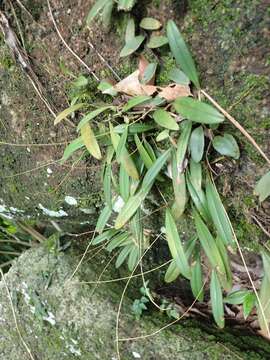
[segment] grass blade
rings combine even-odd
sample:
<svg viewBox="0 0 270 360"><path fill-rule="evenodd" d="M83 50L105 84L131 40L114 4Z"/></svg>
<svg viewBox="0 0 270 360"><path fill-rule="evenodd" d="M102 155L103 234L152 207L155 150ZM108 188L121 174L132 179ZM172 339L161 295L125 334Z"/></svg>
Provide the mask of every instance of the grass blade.
<svg viewBox="0 0 270 360"><path fill-rule="evenodd" d="M102 10L105 6L107 2L107 0L97 0L91 9L87 16L86 21L87 25L89 25L92 21Z"/></svg>
<svg viewBox="0 0 270 360"><path fill-rule="evenodd" d="M75 151L85 146L81 136L75 139L65 148L63 156L61 160L61 164L62 163L68 159Z"/></svg>
<svg viewBox="0 0 270 360"><path fill-rule="evenodd" d="M102 155L101 154L100 148L96 139L95 135L90 126L87 122L85 125L81 127L81 133L82 139L84 143L90 154L94 157L98 159L101 159Z"/></svg>
<svg viewBox="0 0 270 360"><path fill-rule="evenodd" d="M169 283L174 281L179 276L181 272L179 268L179 267L174 259L173 259L168 268L165 274L165 278L164 279L166 283Z"/></svg>
<svg viewBox="0 0 270 360"><path fill-rule="evenodd" d="M215 186L212 181L208 178L206 185L206 192L207 206L214 224L217 230L219 235L224 243L225 246L231 246L235 248L236 244L235 243L234 235L232 230L232 226L229 220L228 216Z"/></svg>
<svg viewBox="0 0 270 360"><path fill-rule="evenodd" d="M130 181L129 176L125 170L124 166L121 163L119 173L119 186L120 194L125 203L128 199L129 198L130 188Z"/></svg>
<svg viewBox="0 0 270 360"><path fill-rule="evenodd" d="M104 106L92 111L83 117L79 123L77 127L77 131L78 131L87 123L91 120L93 119L103 112L109 109L113 109L115 107L111 106Z"/></svg>
<svg viewBox="0 0 270 360"><path fill-rule="evenodd" d="M128 221L134 214L140 206L151 189L156 177L164 166L170 155L170 148L160 156L151 167L147 172L142 183L141 188L138 193L130 197L127 202L122 209L117 218L115 222L115 229L119 229L125 225Z"/></svg>
<svg viewBox="0 0 270 360"><path fill-rule="evenodd" d="M119 268L123 263L128 256L129 254L132 250L134 245L128 245L124 247L119 254L116 261L116 265L115 263L116 268Z"/></svg>
<svg viewBox="0 0 270 360"><path fill-rule="evenodd" d="M222 295L222 291L220 283L217 274L215 270L212 270L211 280L210 285L210 294L212 309L213 314L216 324L221 328L223 328L225 323L224 318L224 311Z"/></svg>
<svg viewBox="0 0 270 360"><path fill-rule="evenodd" d="M59 123L68 116L74 112L82 108L87 104L84 103L80 103L71 106L63 111L57 115L54 121L54 125L57 125Z"/></svg>
<svg viewBox="0 0 270 360"><path fill-rule="evenodd" d="M186 188L185 175L178 170L176 159L176 156L175 151L172 156L172 176L175 201L172 207L172 211L174 219L179 219L183 213L184 212L187 200L186 192Z"/></svg>
<svg viewBox="0 0 270 360"><path fill-rule="evenodd" d="M135 107L144 103L150 100L152 98L149 96L142 95L134 97L127 102L127 104L125 104L122 110L124 112L126 112L134 107Z"/></svg>
<svg viewBox="0 0 270 360"><path fill-rule="evenodd" d="M191 271L191 281L190 281L192 292L195 298L199 301L203 301L204 297L203 282L202 270L201 263L199 256L197 256L195 262L192 266Z"/></svg>
<svg viewBox="0 0 270 360"><path fill-rule="evenodd" d="M191 273L190 274L190 269L187 258L184 251L177 229L175 222L171 214L170 210L167 209L166 212L165 225L168 244L172 257L176 262L182 274L188 279L190 279Z"/></svg>
<svg viewBox="0 0 270 360"><path fill-rule="evenodd" d="M200 87L199 80L194 61L183 38L176 25L174 21L169 20L167 26L167 35L169 43L172 53L175 58L177 64L184 72L187 76L194 84L199 90Z"/></svg>
<svg viewBox="0 0 270 360"><path fill-rule="evenodd" d="M153 165L153 161L144 147L142 143L137 135L134 136L134 137L137 148L141 158L143 162L147 169L148 169Z"/></svg>
<svg viewBox="0 0 270 360"><path fill-rule="evenodd" d="M199 214L195 211L194 212L194 216L196 229L200 242L205 253L212 267L213 268L217 268L218 271L221 276L225 276L226 274L226 270L223 261L216 243L215 240L209 230L205 224L202 220Z"/></svg>
<svg viewBox="0 0 270 360"><path fill-rule="evenodd" d="M177 165L182 169L183 169L183 165L186 155L188 145L191 131L192 126L192 122L190 121L185 121L180 125L182 125L181 128L182 132L178 140L177 147L177 155L176 153L177 161Z"/></svg>
<svg viewBox="0 0 270 360"><path fill-rule="evenodd" d="M107 164L104 173L103 180L103 184L104 196L106 204L108 205L111 210L112 207L112 203L111 184L111 174L112 170L111 168L111 164Z"/></svg>
<svg viewBox="0 0 270 360"><path fill-rule="evenodd" d="M95 231L99 233L102 233L112 213L112 209L107 205L106 205L101 212L96 225Z"/></svg>

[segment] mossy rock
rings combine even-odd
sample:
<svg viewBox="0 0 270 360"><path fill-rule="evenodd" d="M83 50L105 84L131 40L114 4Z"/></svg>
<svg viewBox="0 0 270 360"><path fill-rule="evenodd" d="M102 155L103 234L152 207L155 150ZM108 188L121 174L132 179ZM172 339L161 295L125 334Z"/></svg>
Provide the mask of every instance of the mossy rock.
<svg viewBox="0 0 270 360"><path fill-rule="evenodd" d="M9 290L20 333L35 359L50 360L60 360L77 358L84 360L98 359L109 360L117 358L116 353L115 330L118 306L123 289L123 284L117 283L96 286L79 283L82 281L95 281L98 277L101 270L102 258L91 263L85 262L70 281L70 277L80 258L74 252L53 254L49 252L44 247L40 246L24 253L13 265L0 284L0 358L7 360L28 360L29 356L22 343L14 324L14 320L7 292L6 284ZM137 357L145 360L156 359L163 360L170 359L236 359L239 355L237 348L228 344L224 345L214 336L202 331L194 325L190 326L183 326L180 324L161 331L154 335L135 341L120 342L120 349L121 359L130 360ZM119 337L133 337L154 333L171 320L154 311L142 317L140 321L136 321L131 311L132 298L125 296L120 316ZM242 352L241 357L247 359L262 359L253 352ZM115 270L110 270L112 278L116 276Z"/></svg>

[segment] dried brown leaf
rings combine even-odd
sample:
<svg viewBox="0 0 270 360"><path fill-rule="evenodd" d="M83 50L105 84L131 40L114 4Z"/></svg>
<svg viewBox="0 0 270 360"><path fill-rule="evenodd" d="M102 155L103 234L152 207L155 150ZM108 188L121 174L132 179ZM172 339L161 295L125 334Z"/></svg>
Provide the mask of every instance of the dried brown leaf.
<svg viewBox="0 0 270 360"><path fill-rule="evenodd" d="M171 84L164 88L160 87L159 90L161 90L159 93L159 97L165 98L168 101L173 101L178 98L181 97L186 97L191 95L190 89L188 85L179 85Z"/></svg>
<svg viewBox="0 0 270 360"><path fill-rule="evenodd" d="M154 94L157 90L156 86L150 85L142 85L139 80L139 70L136 70L136 71L115 85L114 88L117 91L129 95L133 96L146 95L150 96Z"/></svg>

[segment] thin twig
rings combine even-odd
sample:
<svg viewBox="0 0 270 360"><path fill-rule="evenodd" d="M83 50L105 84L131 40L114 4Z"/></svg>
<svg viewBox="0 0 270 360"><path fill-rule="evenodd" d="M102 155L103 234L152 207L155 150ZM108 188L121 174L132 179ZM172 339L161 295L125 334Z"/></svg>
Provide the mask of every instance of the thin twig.
<svg viewBox="0 0 270 360"><path fill-rule="evenodd" d="M67 43L63 37L57 25L53 15L51 6L49 0L47 0L47 4L49 9L50 16L56 31L59 37L65 46L72 55L82 64L95 79L96 81L100 81L100 79L98 77L90 68L72 49Z"/></svg>
<svg viewBox="0 0 270 360"><path fill-rule="evenodd" d="M270 164L270 160L261 148L254 139L238 122L235 118L234 118L216 102L210 95L203 90L201 90L201 92L217 109L234 125L249 141L256 149L267 162L269 164Z"/></svg>
<svg viewBox="0 0 270 360"><path fill-rule="evenodd" d="M15 324L15 327L18 334L21 342L22 342L23 346L27 352L31 360L35 360L32 354L30 349L24 340L20 331L17 320L15 310L13 304L11 295L6 282L5 277L1 268L0 266L0 271L2 279L3 282L7 293L10 304L11 309Z"/></svg>
<svg viewBox="0 0 270 360"><path fill-rule="evenodd" d="M121 81L121 78L120 77L112 67L106 60L99 52L89 40L88 44L97 54L98 56L101 60L109 69L112 73L117 79L119 81Z"/></svg>

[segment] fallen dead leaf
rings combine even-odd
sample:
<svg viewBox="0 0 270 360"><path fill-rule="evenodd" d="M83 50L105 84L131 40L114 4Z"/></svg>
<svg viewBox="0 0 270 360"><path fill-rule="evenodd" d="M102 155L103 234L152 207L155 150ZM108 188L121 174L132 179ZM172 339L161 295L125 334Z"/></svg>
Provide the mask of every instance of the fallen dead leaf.
<svg viewBox="0 0 270 360"><path fill-rule="evenodd" d="M137 70L124 79L117 83L114 87L115 90L122 93L133 96L146 95L150 96L154 94L157 90L157 87L152 85L142 85L139 80L139 70Z"/></svg>
<svg viewBox="0 0 270 360"><path fill-rule="evenodd" d="M171 84L164 88L162 87L158 88L161 90L158 95L160 95L158 96L164 98L168 101L173 101L177 98L185 96L190 96L192 95L190 91L190 89L188 85L183 85Z"/></svg>

